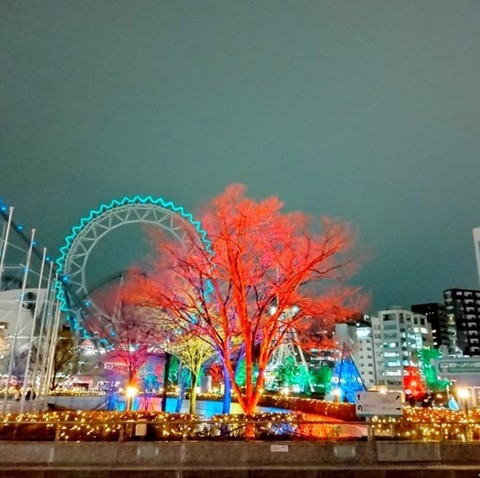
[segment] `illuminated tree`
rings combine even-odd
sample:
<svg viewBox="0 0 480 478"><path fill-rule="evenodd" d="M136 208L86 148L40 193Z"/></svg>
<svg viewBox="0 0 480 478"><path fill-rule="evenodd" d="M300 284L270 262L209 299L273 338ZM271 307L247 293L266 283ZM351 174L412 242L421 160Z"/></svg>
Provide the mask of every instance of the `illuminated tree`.
<svg viewBox="0 0 480 478"><path fill-rule="evenodd" d="M341 360L337 362L333 371L332 384L334 384L339 393L338 398L344 402L355 403L355 393L361 391L365 391L366 389L360 374L352 357L349 353L345 354L342 354Z"/></svg>
<svg viewBox="0 0 480 478"><path fill-rule="evenodd" d="M203 364L215 354L215 350L211 344L195 335L189 334L177 338L175 342L169 345L169 351L178 358L181 362L191 373L191 383L189 395L190 399L190 413L195 413L196 405L196 400L198 381Z"/></svg>
<svg viewBox="0 0 480 478"><path fill-rule="evenodd" d="M290 356L285 358L285 360L273 371L275 385L276 389L280 389L284 387L293 388L291 387L297 386L300 391L304 391L308 385L308 372L303 364L299 366L294 358Z"/></svg>
<svg viewBox="0 0 480 478"><path fill-rule="evenodd" d="M358 296L358 290L338 286L354 269L355 262L352 258L353 235L351 227L339 221L326 218L318 221L301 212L283 213L283 203L274 197L259 201L246 197L244 186L232 185L205 207L200 219L212 246L210 252L189 232L189 241L180 244L169 241L163 237L156 240L156 246L159 256L147 273L138 273L129 288L128 299L134 303L162 309L187 333L194 330L199 337L204 337L213 344L222 361L240 405L245 413L253 413L264 385L266 367L276 350L293 331L328 331L336 321L343 320L355 312L352 298ZM245 387L241 389L235 380L235 370L240 358L245 359L246 375ZM259 372L254 375L254 366Z"/></svg>
<svg viewBox="0 0 480 478"><path fill-rule="evenodd" d="M80 357L79 349L74 340L70 331L67 330L59 332L54 352L52 373L50 383L50 389L55 390L59 385L61 381L66 379L78 372L80 367L79 361Z"/></svg>
<svg viewBox="0 0 480 478"><path fill-rule="evenodd" d="M432 364L432 360L440 359L441 355L439 350L434 348L425 347L418 352L419 366L425 379L427 386L431 391L436 392L445 391L450 382L449 380L441 379L438 376L435 368Z"/></svg>
<svg viewBox="0 0 480 478"><path fill-rule="evenodd" d="M118 289L111 287L101 292L95 300L101 307L104 313L101 317L93 315L87 317L85 321L85 327L91 336L92 341L98 340L101 344L108 342L109 346L102 345L103 349L101 360L105 363L118 364L120 369L126 370L126 379L127 385L140 385L140 375L150 355L164 355L165 344L170 340L172 332L169 328L168 321L163 321L161 315L158 310L135 306L121 301Z"/></svg>
<svg viewBox="0 0 480 478"><path fill-rule="evenodd" d="M211 378L213 387L219 389L224 379L223 372L223 368L222 364L218 362L213 362L209 367L207 371L207 373Z"/></svg>
<svg viewBox="0 0 480 478"><path fill-rule="evenodd" d="M331 385L333 372L332 368L327 365L323 365L318 369L310 370L311 381L312 381L315 391L319 393L324 396L329 393Z"/></svg>
<svg viewBox="0 0 480 478"><path fill-rule="evenodd" d="M418 367L416 366L406 366L404 369L403 383L403 387L406 394L416 400L422 399L426 395L427 391L425 385L424 380Z"/></svg>

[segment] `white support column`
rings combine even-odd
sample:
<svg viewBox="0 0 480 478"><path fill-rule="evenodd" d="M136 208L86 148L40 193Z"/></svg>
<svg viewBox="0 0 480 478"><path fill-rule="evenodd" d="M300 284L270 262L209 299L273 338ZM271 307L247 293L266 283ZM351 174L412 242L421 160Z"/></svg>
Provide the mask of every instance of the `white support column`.
<svg viewBox="0 0 480 478"><path fill-rule="evenodd" d="M50 347L48 355L48 361L46 377L46 392L44 396L44 401L48 393L48 389L51 382L54 364L54 358L58 335L58 331L61 314L60 304L57 302L56 306L56 310L52 327L52 332L51 336Z"/></svg>
<svg viewBox="0 0 480 478"><path fill-rule="evenodd" d="M0 288L4 269L5 258L7 250L8 243L11 226L14 208L10 206L9 210L9 214L8 217L7 226L5 230L5 236L4 234L0 255Z"/></svg>
<svg viewBox="0 0 480 478"><path fill-rule="evenodd" d="M41 390L41 381L42 379L41 372L43 368L43 364L40 368L40 363L43 359L41 352L46 339L42 336L47 333L46 332L45 322L49 308L50 300L50 296L51 292L55 293L55 289L51 290L51 279L53 275L53 262L51 262L48 276L41 321L40 327L38 335L37 348L35 360L34 365L34 369L32 375L32 388L35 388L37 381L37 374L40 370L40 383L38 389L39 393ZM54 301L54 295L51 300Z"/></svg>
<svg viewBox="0 0 480 478"><path fill-rule="evenodd" d="M45 408L46 403L46 399L49 389L48 377L49 351L51 349L50 344L52 339L54 319L53 310L55 305L56 287L58 277L56 274L50 289L51 296L48 303L45 325L46 335L42 349L41 356L41 364L42 362L40 373L40 393L42 397L42 408Z"/></svg>
<svg viewBox="0 0 480 478"><path fill-rule="evenodd" d="M29 248L27 254L22 283L21 291L18 300L18 306L15 326L13 340L10 346L10 356L7 380L3 406L3 413L6 413L9 385L11 381L13 367L17 344L17 336L18 336L25 293L30 265L35 235L35 229L32 228Z"/></svg>
<svg viewBox="0 0 480 478"><path fill-rule="evenodd" d="M29 371L30 365L35 331L37 319L39 312L40 295L42 286L44 266L45 266L46 248L43 248L43 252L36 297L33 316L31 329L29 339L29 343L26 363L24 373L24 393L22 394L20 406L20 413L23 413L25 404L26 396L26 391L30 388L30 397L33 401L34 395L34 388L29 386Z"/></svg>

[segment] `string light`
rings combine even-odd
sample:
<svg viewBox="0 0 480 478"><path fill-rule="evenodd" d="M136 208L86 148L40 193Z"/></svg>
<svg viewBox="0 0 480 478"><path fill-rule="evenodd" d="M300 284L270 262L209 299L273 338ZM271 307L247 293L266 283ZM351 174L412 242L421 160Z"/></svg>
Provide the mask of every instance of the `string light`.
<svg viewBox="0 0 480 478"><path fill-rule="evenodd" d="M326 402L310 399L300 399L304 402L316 402L316 410L323 409L323 414L297 413L271 413L216 415L207 420L194 415L147 411L130 412L104 411L58 411L17 413L8 413L0 416L0 436L12 439L46 439L75 442L80 441L118 441L124 439L131 439L134 435L135 426L138 422L147 423L149 439L160 440L207 439L222 436L229 438L245 438L251 436L258 438L292 437L301 436L313 439L342 439L342 421L334 417L347 412L349 404ZM376 439L389 438L430 442L451 440L458 441L480 441L480 410L472 410L467 414L462 411L414 407L406 406L401 417L373 417L368 425L371 429L371 433ZM294 398L276 397L279 403L294 400Z"/></svg>

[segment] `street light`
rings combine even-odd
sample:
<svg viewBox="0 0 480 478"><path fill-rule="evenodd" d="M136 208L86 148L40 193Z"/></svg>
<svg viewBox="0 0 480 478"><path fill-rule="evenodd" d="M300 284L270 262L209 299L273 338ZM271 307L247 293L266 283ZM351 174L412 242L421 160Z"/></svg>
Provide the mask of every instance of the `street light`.
<svg viewBox="0 0 480 478"><path fill-rule="evenodd" d="M332 391L333 397L334 395L334 400L335 402L339 402L341 398L342 394L342 390L338 387Z"/></svg>
<svg viewBox="0 0 480 478"><path fill-rule="evenodd" d="M470 392L468 388L460 388L458 391L458 396L464 403L465 412L468 416L468 403L470 396Z"/></svg>
<svg viewBox="0 0 480 478"><path fill-rule="evenodd" d="M128 386L126 389L125 393L127 400L126 405L126 409L127 411L131 411L133 407L133 403L134 397L138 394L138 390L136 387L132 386Z"/></svg>
<svg viewBox="0 0 480 478"><path fill-rule="evenodd" d="M467 417L465 425L466 429L465 436L467 441L470 441L472 439L471 430L469 426L468 416L469 412L469 406L470 390L467 388L462 388L458 390L458 396L460 400L464 401L465 411L466 417Z"/></svg>

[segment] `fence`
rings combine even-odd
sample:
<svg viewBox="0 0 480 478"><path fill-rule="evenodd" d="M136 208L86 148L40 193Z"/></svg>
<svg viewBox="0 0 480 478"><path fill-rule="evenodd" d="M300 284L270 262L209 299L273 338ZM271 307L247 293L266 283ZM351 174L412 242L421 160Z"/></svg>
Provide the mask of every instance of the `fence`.
<svg viewBox="0 0 480 478"><path fill-rule="evenodd" d="M238 440L251 439L269 441L291 440L297 441L404 441L429 443L434 442L480 442L480 423L466 421L434 424L421 422L400 423L390 422L345 422L309 420L287 417L254 420L229 416L219 416L206 420L202 420L188 416L180 418L173 416L160 415L152 419L144 418L120 420L112 419L93 419L80 415L74 419L31 420L25 419L20 420L6 416L0 423L0 440L21 441L58 441L69 442L102 441L108 442L139 441Z"/></svg>

